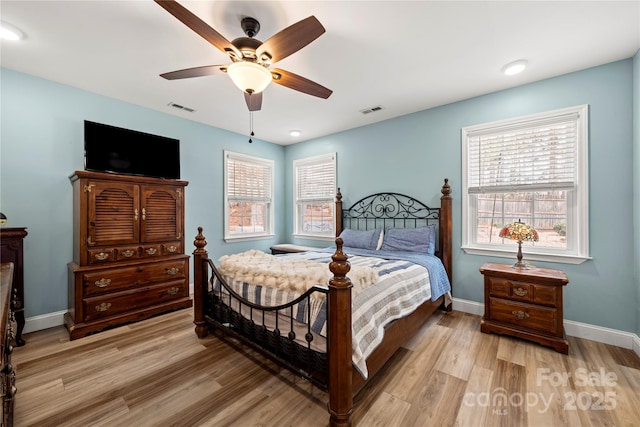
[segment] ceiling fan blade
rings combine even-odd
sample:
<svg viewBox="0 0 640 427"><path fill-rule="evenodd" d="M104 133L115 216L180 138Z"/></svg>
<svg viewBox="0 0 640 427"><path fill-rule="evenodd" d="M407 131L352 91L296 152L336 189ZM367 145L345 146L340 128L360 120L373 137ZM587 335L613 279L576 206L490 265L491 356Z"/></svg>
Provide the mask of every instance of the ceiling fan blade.
<svg viewBox="0 0 640 427"><path fill-rule="evenodd" d="M310 80L290 72L280 69L272 69L271 72L274 77L272 81L277 84L302 92L314 96L326 99L333 93L333 91L321 85Z"/></svg>
<svg viewBox="0 0 640 427"><path fill-rule="evenodd" d="M244 91L244 95L246 103L248 107L249 111L257 111L261 110L262 98L262 92L258 93L254 93L250 94Z"/></svg>
<svg viewBox="0 0 640 427"><path fill-rule="evenodd" d="M224 65L210 65L184 69L160 74L160 76L168 80L172 80L188 78L207 76L219 74L224 74L223 68L227 67Z"/></svg>
<svg viewBox="0 0 640 427"><path fill-rule="evenodd" d="M214 46L226 54L231 55L236 55L237 58L242 58L240 51L229 41L197 16L174 0L154 0L158 4L183 23Z"/></svg>
<svg viewBox="0 0 640 427"><path fill-rule="evenodd" d="M315 16L311 16L286 28L272 36L256 49L256 53L259 58L265 53L271 57L271 63L274 63L296 52L313 41L325 32L325 29Z"/></svg>

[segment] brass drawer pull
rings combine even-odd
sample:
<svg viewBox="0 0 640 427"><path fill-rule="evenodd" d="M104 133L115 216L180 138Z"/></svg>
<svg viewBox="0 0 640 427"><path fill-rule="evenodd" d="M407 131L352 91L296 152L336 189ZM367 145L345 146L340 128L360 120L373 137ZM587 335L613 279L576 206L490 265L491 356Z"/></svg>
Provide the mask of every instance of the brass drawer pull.
<svg viewBox="0 0 640 427"><path fill-rule="evenodd" d="M178 294L177 293L181 290L177 287L173 287L167 290L167 294L172 295Z"/></svg>
<svg viewBox="0 0 640 427"><path fill-rule="evenodd" d="M111 284L111 279L101 278L101 279L94 282L95 286L102 288L106 287Z"/></svg>
<svg viewBox="0 0 640 427"><path fill-rule="evenodd" d="M149 248L145 250L148 255L152 255L156 254L157 250L158 249L153 248Z"/></svg>
<svg viewBox="0 0 640 427"><path fill-rule="evenodd" d="M130 257L134 255L135 252L132 250L126 250L122 252L122 255L126 257Z"/></svg>
<svg viewBox="0 0 640 427"><path fill-rule="evenodd" d="M528 294L528 290L524 289L519 287L520 288L514 288L513 291L515 295L522 297L527 295Z"/></svg>
<svg viewBox="0 0 640 427"><path fill-rule="evenodd" d="M168 247L167 246L167 250L169 253L173 253L176 252L177 248L177 247L172 245Z"/></svg>
<svg viewBox="0 0 640 427"><path fill-rule="evenodd" d="M94 256L97 260L102 261L103 261L109 258L109 253L101 252L94 255Z"/></svg>
<svg viewBox="0 0 640 427"><path fill-rule="evenodd" d="M529 314L523 311L519 310L515 311L515 309L512 313L516 319L521 320L525 320L529 318Z"/></svg>
<svg viewBox="0 0 640 427"><path fill-rule="evenodd" d="M102 303L96 306L95 305L95 310L99 312L103 312L108 310L111 306L111 303Z"/></svg>
<svg viewBox="0 0 640 427"><path fill-rule="evenodd" d="M171 268L167 269L167 274L169 275L173 275L177 274L180 270L177 268Z"/></svg>

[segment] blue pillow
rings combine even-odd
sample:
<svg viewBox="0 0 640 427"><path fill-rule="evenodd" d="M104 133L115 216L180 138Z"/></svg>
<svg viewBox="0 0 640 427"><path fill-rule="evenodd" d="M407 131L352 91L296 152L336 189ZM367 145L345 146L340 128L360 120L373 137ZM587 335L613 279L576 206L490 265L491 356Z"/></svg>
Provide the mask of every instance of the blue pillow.
<svg viewBox="0 0 640 427"><path fill-rule="evenodd" d="M435 225L416 228L391 228L386 230L384 239L381 250L385 251L407 251L425 253L429 255L434 255L435 251Z"/></svg>
<svg viewBox="0 0 640 427"><path fill-rule="evenodd" d="M343 245L348 247L373 250L378 250L378 243L382 230L380 229L369 230L365 231L348 229L344 229L339 236L343 241Z"/></svg>

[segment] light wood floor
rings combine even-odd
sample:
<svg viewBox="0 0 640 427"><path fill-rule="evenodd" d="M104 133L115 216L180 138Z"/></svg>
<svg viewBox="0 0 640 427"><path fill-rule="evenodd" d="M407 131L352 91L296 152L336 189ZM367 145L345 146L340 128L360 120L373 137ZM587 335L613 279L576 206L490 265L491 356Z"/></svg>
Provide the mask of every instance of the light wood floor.
<svg viewBox="0 0 640 427"><path fill-rule="evenodd" d="M18 392L15 410L15 427L41 426L326 426L328 422L325 394L247 349L212 336L199 340L193 332L191 310L183 310L72 341L62 326L26 335L27 345L14 350ZM480 317L457 312L434 315L408 345L402 348L356 399L354 425L367 426L637 426L640 419L640 359L632 351L581 339L570 338L569 356L565 356L539 345L507 337L483 334L479 330Z"/></svg>

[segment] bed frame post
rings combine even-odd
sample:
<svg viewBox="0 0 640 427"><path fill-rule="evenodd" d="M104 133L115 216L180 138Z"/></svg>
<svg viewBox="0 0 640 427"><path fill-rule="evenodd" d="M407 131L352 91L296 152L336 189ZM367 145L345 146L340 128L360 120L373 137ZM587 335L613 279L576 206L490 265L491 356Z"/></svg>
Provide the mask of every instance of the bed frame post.
<svg viewBox="0 0 640 427"><path fill-rule="evenodd" d="M335 237L338 237L342 231L343 224L342 221L343 212L342 211L342 195L339 187L336 194L335 209L335 222L336 226L335 231Z"/></svg>
<svg viewBox="0 0 640 427"><path fill-rule="evenodd" d="M329 345L328 355L329 359L329 401L328 408L330 415L330 427L346 427L352 425L353 397L353 390L352 377L353 373L352 358L352 318L351 293L352 283L346 275L350 270L350 265L342 249L343 241L339 236L336 240L336 251L332 256L332 260L329 267L334 276L329 281L328 335Z"/></svg>
<svg viewBox="0 0 640 427"><path fill-rule="evenodd" d="M439 246L441 254L441 259L447 272L450 283L452 283L452 243L451 239L452 227L452 205L451 188L448 182L448 178L445 178L441 191L442 192L439 225Z"/></svg>
<svg viewBox="0 0 640 427"><path fill-rule="evenodd" d="M204 260L208 259L208 253L205 248L207 243L205 237L202 233L203 228L198 226L198 233L194 241L196 248L193 253L194 277L194 315L195 333L200 339L205 338L208 334L208 327L204 318L204 303L208 285L208 271L206 263Z"/></svg>

